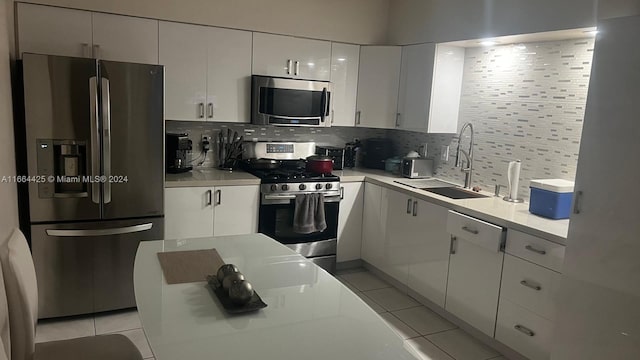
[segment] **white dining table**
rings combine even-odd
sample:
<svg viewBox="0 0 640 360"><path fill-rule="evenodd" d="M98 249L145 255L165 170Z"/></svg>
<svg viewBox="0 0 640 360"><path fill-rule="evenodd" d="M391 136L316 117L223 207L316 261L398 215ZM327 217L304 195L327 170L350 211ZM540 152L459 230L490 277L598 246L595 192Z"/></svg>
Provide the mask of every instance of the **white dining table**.
<svg viewBox="0 0 640 360"><path fill-rule="evenodd" d="M326 271L272 239L262 234L190 239L141 242L136 256L134 274L135 295L142 325L156 360L197 360L201 359L242 360L260 359L265 360L301 359L306 360L369 360L416 359L415 351L392 330L382 318L349 289ZM231 263L236 265L268 306L258 311L239 315L228 315L205 281L170 285L166 283L157 255L158 252L206 249L215 248L226 263Z"/></svg>

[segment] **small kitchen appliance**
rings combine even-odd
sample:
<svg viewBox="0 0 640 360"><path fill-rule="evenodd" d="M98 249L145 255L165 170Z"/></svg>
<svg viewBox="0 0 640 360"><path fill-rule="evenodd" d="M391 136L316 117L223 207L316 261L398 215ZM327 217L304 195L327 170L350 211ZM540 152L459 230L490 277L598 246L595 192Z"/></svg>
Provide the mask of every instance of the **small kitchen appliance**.
<svg viewBox="0 0 640 360"><path fill-rule="evenodd" d="M345 166L345 148L341 147L327 146L316 146L316 154L321 155L327 156L333 159L333 170L342 170Z"/></svg>
<svg viewBox="0 0 640 360"><path fill-rule="evenodd" d="M378 169L385 170L385 160L393 156L394 154L394 146L390 139L382 138L371 138L363 140L362 155L363 166L367 168Z"/></svg>
<svg viewBox="0 0 640 360"><path fill-rule="evenodd" d="M530 199L529 211L534 214L553 219L566 219L570 217L571 207L575 182L561 179L542 179L540 180L531 180L530 185L531 192Z"/></svg>
<svg viewBox="0 0 640 360"><path fill-rule="evenodd" d="M192 170L191 161L192 141L189 139L188 134L182 133L167 133L165 137L165 153L166 173L180 173L187 172Z"/></svg>
<svg viewBox="0 0 640 360"><path fill-rule="evenodd" d="M405 158L402 160L401 171L403 176L409 178L427 178L433 176L433 159L417 158Z"/></svg>
<svg viewBox="0 0 640 360"><path fill-rule="evenodd" d="M344 155L344 168L352 168L356 167L356 163L358 152L362 144L357 140L353 142L345 144Z"/></svg>

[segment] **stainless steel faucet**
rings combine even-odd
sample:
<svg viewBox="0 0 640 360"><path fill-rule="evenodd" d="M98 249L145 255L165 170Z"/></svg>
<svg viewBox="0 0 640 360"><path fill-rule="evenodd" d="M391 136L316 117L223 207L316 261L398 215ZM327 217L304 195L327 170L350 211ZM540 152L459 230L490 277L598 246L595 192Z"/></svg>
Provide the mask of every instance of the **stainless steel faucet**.
<svg viewBox="0 0 640 360"><path fill-rule="evenodd" d="M473 168L473 158L474 136L474 132L473 125L467 121L463 126L458 136L458 144L457 148L456 155L455 167L461 167L461 171L465 173L465 181L464 186L467 190L471 188L471 184ZM468 152L462 149L461 148L462 139L465 132L468 127L470 131L470 143ZM464 154L466 161L466 167L464 167L460 158L460 153Z"/></svg>

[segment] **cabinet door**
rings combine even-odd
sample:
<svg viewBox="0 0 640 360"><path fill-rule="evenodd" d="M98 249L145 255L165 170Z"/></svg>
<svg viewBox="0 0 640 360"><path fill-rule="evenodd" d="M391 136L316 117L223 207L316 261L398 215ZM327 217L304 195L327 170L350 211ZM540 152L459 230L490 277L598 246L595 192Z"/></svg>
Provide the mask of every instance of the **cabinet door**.
<svg viewBox="0 0 640 360"><path fill-rule="evenodd" d="M165 188L165 239L208 237L213 236L213 227L214 211L212 202L214 189L205 187L187 187L183 188Z"/></svg>
<svg viewBox="0 0 640 360"><path fill-rule="evenodd" d="M360 182L342 184L343 197L340 203L338 225L338 237L337 260L338 262L354 260L361 258L363 216L364 196L364 183Z"/></svg>
<svg viewBox="0 0 640 360"><path fill-rule="evenodd" d="M331 81L333 85L332 101L333 109L331 116L332 125L337 126L355 126L356 99L357 95L359 60L360 46L356 45L336 43L332 43L331 76Z"/></svg>
<svg viewBox="0 0 640 360"><path fill-rule="evenodd" d="M357 101L357 126L375 128L395 128L401 59L401 47L395 46L361 46L360 55Z"/></svg>
<svg viewBox="0 0 640 360"><path fill-rule="evenodd" d="M165 66L165 118L168 120L205 121L205 107L207 80L207 55L206 38L209 29L208 27L161 21L159 25L159 63Z"/></svg>
<svg viewBox="0 0 640 360"><path fill-rule="evenodd" d="M445 226L449 209L420 200L414 200L415 206L412 212L406 234L409 241L409 250L408 287L414 291L444 308L445 303L450 247L450 237Z"/></svg>
<svg viewBox="0 0 640 360"><path fill-rule="evenodd" d="M305 39L287 36L259 33L253 33L253 57L252 68L253 74L259 75L283 77L290 77L304 79L330 81L331 43L327 41Z"/></svg>
<svg viewBox="0 0 640 360"><path fill-rule="evenodd" d="M154 64L158 64L158 21L149 19L100 13L92 13L93 25L93 43L95 51L94 56L102 59L115 61Z"/></svg>
<svg viewBox="0 0 640 360"><path fill-rule="evenodd" d="M393 191L388 191L388 206L386 222L387 224L387 234L384 242L383 255L383 262L380 269L388 275L394 278L403 284L407 285L408 279L409 251L410 238L412 231L410 230L411 224L414 199L409 196L399 192Z"/></svg>
<svg viewBox="0 0 640 360"><path fill-rule="evenodd" d="M217 28L208 28L206 37L207 51L207 120L230 122L249 122L250 118L249 112L250 104L252 36L251 32Z"/></svg>
<svg viewBox="0 0 640 360"><path fill-rule="evenodd" d="M438 44L436 48L435 62L431 93L428 127L427 132L432 133L457 133L458 129L458 121L464 68L465 54L465 48L447 45Z"/></svg>
<svg viewBox="0 0 640 360"><path fill-rule="evenodd" d="M396 126L402 129L409 130L426 132L428 127L431 92L434 68L434 63L436 44L425 44L406 46L402 47L402 60L399 91L398 98L398 111L399 115Z"/></svg>
<svg viewBox="0 0 640 360"><path fill-rule="evenodd" d="M90 57L92 41L92 23L91 12L22 3L17 3L17 17L18 45L20 57L24 52L77 57Z"/></svg>
<svg viewBox="0 0 640 360"><path fill-rule="evenodd" d="M504 253L497 251L491 251L484 247L475 244L458 236L453 244L450 259L445 309L489 336L493 337L495 328L502 268Z"/></svg>
<svg viewBox="0 0 640 360"><path fill-rule="evenodd" d="M384 258L384 246L386 231L387 190L377 185L369 183L365 183L364 198L363 224L362 245L362 259L368 263L378 268L382 268Z"/></svg>
<svg viewBox="0 0 640 360"><path fill-rule="evenodd" d="M260 196L259 185L252 185L250 186L223 186L215 188L214 197L215 214L214 215L214 236L235 235L257 233L258 227L258 217Z"/></svg>

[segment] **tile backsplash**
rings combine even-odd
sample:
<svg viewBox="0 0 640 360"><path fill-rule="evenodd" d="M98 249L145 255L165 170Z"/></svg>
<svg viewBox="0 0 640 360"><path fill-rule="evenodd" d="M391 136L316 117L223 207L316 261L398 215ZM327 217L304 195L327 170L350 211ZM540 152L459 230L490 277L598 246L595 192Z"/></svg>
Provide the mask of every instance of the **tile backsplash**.
<svg viewBox="0 0 640 360"><path fill-rule="evenodd" d="M346 127L317 128L303 127L262 126L247 124L206 122L166 121L166 133L187 133L193 142L193 159L196 160L201 151L201 141L202 135L208 135L215 139L219 132L229 129L236 132L246 140L253 141L313 141L320 145L328 145L341 146L352 141L356 138L360 139L376 137L386 137L388 131L383 129L356 128ZM217 156L210 151L201 167L212 167L217 166ZM198 165L199 161L194 161L194 165Z"/></svg>
<svg viewBox="0 0 640 360"><path fill-rule="evenodd" d="M496 184L507 185L506 171L509 161L520 159L522 163L519 194L526 199L529 195L529 180L536 178L561 178L574 181L589 81L594 42L593 38L466 49L459 123L459 130L465 122L471 122L475 130L474 167L473 183L491 192ZM401 154L415 149L426 141L429 151L436 160L436 176L462 183L465 175L454 167L457 134L425 134L391 129L389 133ZM450 160L445 163L439 159L443 145L450 145ZM465 135L462 149L467 149L469 140Z"/></svg>

